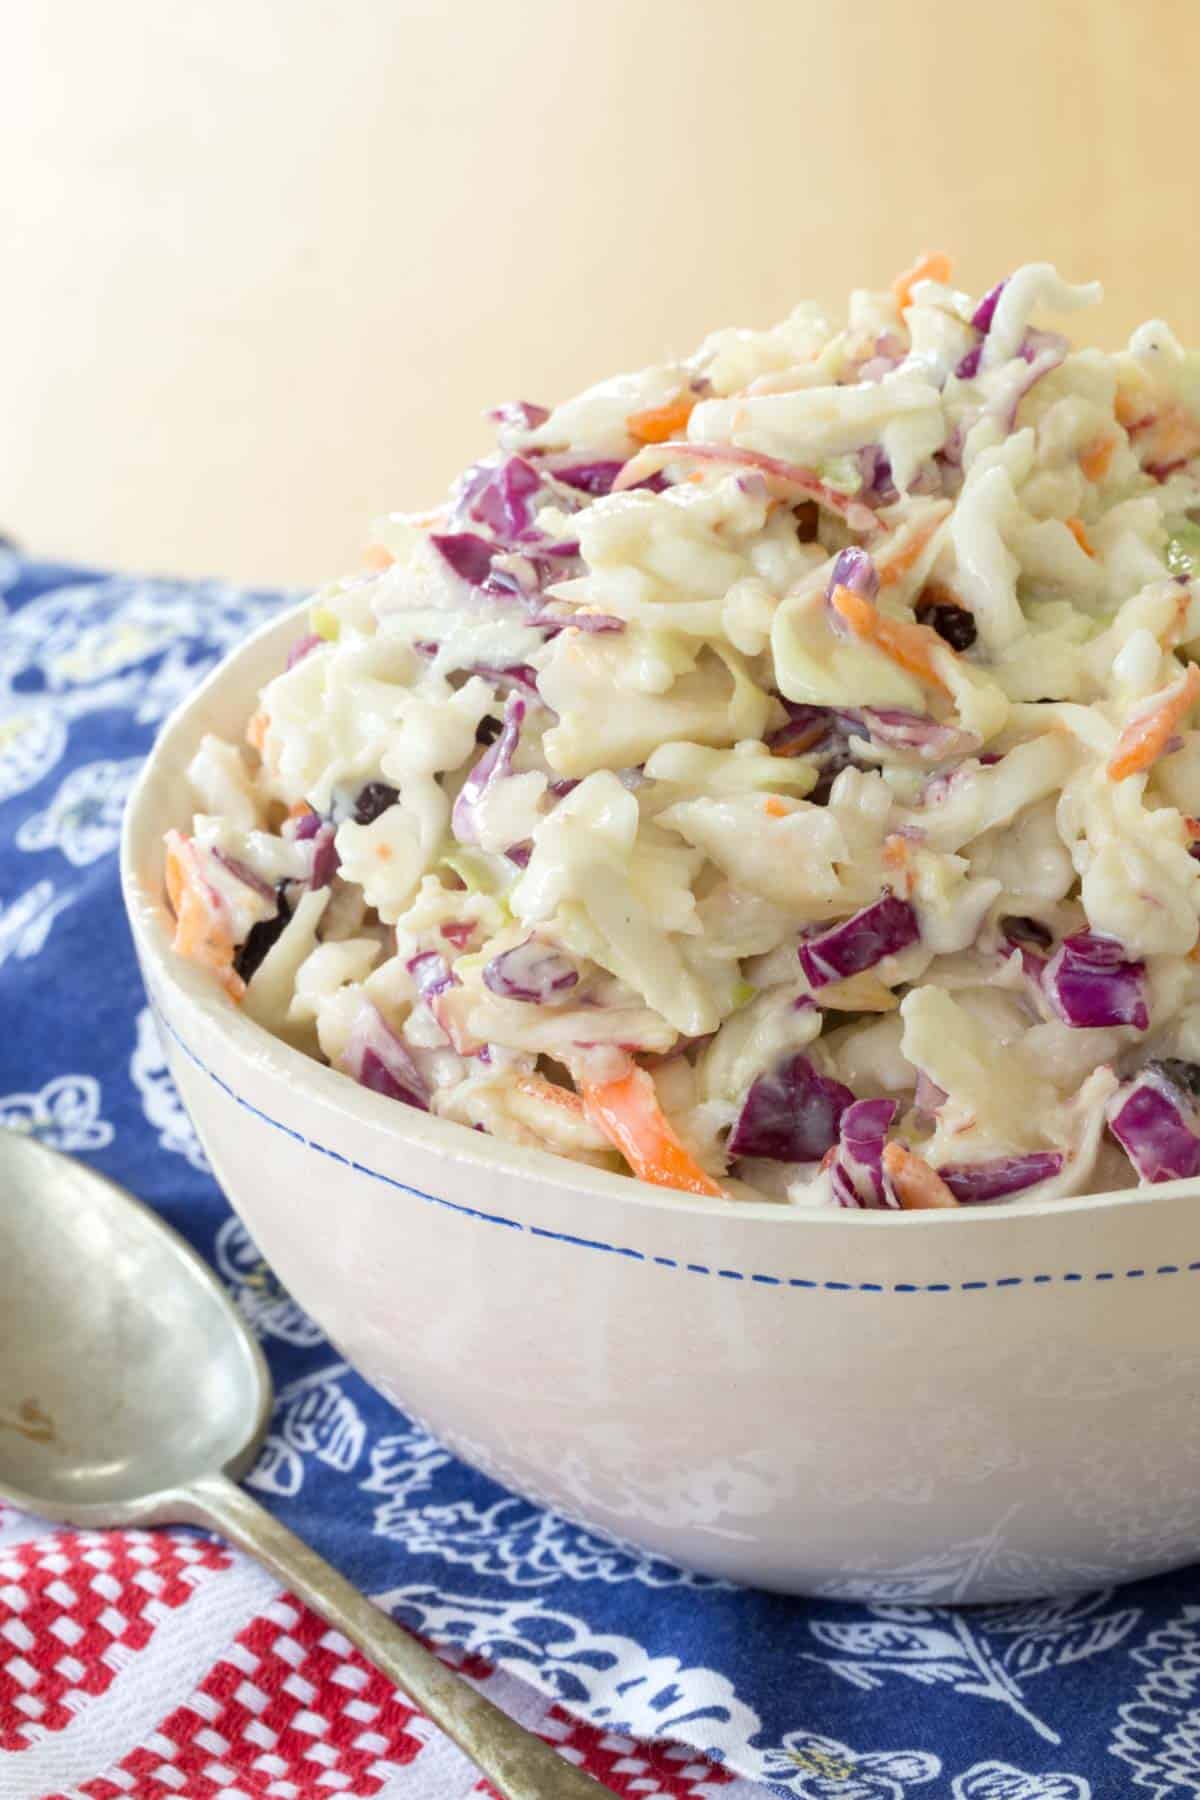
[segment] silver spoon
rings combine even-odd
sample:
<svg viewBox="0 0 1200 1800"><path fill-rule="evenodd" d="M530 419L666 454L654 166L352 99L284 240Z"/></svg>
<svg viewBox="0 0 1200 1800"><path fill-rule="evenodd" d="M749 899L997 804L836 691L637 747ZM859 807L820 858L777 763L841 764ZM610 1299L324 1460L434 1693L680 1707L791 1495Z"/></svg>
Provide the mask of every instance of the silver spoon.
<svg viewBox="0 0 1200 1800"><path fill-rule="evenodd" d="M179 1236L132 1196L85 1165L0 1127L0 1498L23 1510L80 1527L185 1523L211 1528L249 1553L333 1624L449 1736L509 1800L600 1800L601 1786L499 1710L422 1646L235 1484L254 1462L272 1410L271 1377L259 1348L211 1271Z"/></svg>

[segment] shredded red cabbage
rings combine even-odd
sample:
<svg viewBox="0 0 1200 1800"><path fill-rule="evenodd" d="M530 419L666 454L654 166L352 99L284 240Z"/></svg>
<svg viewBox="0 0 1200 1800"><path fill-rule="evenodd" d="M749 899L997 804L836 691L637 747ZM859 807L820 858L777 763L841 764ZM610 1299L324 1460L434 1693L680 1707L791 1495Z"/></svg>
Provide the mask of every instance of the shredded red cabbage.
<svg viewBox="0 0 1200 1800"><path fill-rule="evenodd" d="M487 411L484 416L499 427L513 427L524 430L534 430L550 417L550 409L536 403L516 401L504 403Z"/></svg>
<svg viewBox="0 0 1200 1800"><path fill-rule="evenodd" d="M214 847L213 854L215 860L237 879L264 898L273 900L275 896L275 889L260 877L242 861L219 848Z"/></svg>
<svg viewBox="0 0 1200 1800"><path fill-rule="evenodd" d="M579 971L568 956L532 938L499 955L486 965L482 973L483 983L498 997L534 1004L546 1004L579 983Z"/></svg>
<svg viewBox="0 0 1200 1800"><path fill-rule="evenodd" d="M849 1087L822 1075L801 1051L787 1057L769 1073L759 1077L750 1087L727 1144L731 1158L756 1157L790 1163L818 1162L837 1141L840 1118L855 1099Z"/></svg>
<svg viewBox="0 0 1200 1800"><path fill-rule="evenodd" d="M1107 1109L1108 1128L1126 1153L1142 1181L1154 1183L1180 1178L1193 1178L1200 1173L1200 1119L1192 1096L1165 1075L1163 1065L1151 1064L1116 1092Z"/></svg>
<svg viewBox="0 0 1200 1800"><path fill-rule="evenodd" d="M914 1094L914 1109L928 1118L934 1117L947 1098L947 1092L934 1082L924 1069L918 1068Z"/></svg>
<svg viewBox="0 0 1200 1800"><path fill-rule="evenodd" d="M1146 971L1144 962L1128 959L1119 941L1086 931L1066 938L1044 969L1043 989L1056 1014L1071 1027L1088 1028L1130 1025L1143 1032L1149 1027L1144 984Z"/></svg>
<svg viewBox="0 0 1200 1800"><path fill-rule="evenodd" d="M517 692L510 692L506 702L504 718L500 734L469 773L454 803L451 822L453 834L459 842L470 844L478 841L476 813L479 802L494 783L512 774L512 763L527 710L526 702Z"/></svg>
<svg viewBox="0 0 1200 1800"><path fill-rule="evenodd" d="M312 839L313 849L309 880L310 889L317 890L329 885L340 866L340 857L336 847L334 826L326 822Z"/></svg>
<svg viewBox="0 0 1200 1800"><path fill-rule="evenodd" d="M916 914L910 903L887 891L878 900L829 930L809 938L799 946L799 959L811 986L815 989L862 972L876 965L885 957L899 952L919 940L920 932Z"/></svg>
<svg viewBox="0 0 1200 1800"><path fill-rule="evenodd" d="M428 1002L445 990L459 983L443 956L434 951L421 953L407 961L406 968L413 977L422 999Z"/></svg>
<svg viewBox="0 0 1200 1800"><path fill-rule="evenodd" d="M867 551L857 546L852 546L840 552L835 561L826 589L826 597L831 597L836 587L844 586L854 593L868 599L874 599L879 590L879 577L873 559Z"/></svg>
<svg viewBox="0 0 1200 1800"><path fill-rule="evenodd" d="M930 717L892 708L864 708L861 717L867 733L873 741L893 749L911 751L932 760L956 754L966 754L978 743L978 739L954 727L942 724Z"/></svg>
<svg viewBox="0 0 1200 1800"><path fill-rule="evenodd" d="M863 483L859 496L873 506L889 505L899 497L894 483L891 462L879 444L871 444L859 449L858 460ZM867 379L861 372L860 379Z"/></svg>
<svg viewBox="0 0 1200 1800"><path fill-rule="evenodd" d="M292 645L287 657L286 667L289 671L296 666L299 662L324 641L318 633L307 633L300 638Z"/></svg>
<svg viewBox="0 0 1200 1800"><path fill-rule="evenodd" d="M597 459L588 461L572 461L559 458L549 461L547 466L555 479L570 487L594 497L606 496L624 465L620 460Z"/></svg>
<svg viewBox="0 0 1200 1800"><path fill-rule="evenodd" d="M980 300L972 316L971 323L974 328L986 335L990 332L999 300L1007 284L1009 278L1005 277L988 290Z"/></svg>
<svg viewBox="0 0 1200 1800"><path fill-rule="evenodd" d="M883 1170L882 1157L886 1139L898 1109L897 1101L882 1098L855 1101L843 1112L839 1124L839 1140L829 1171L833 1194L838 1205L848 1209L893 1207L897 1204Z"/></svg>
<svg viewBox="0 0 1200 1800"><path fill-rule="evenodd" d="M487 580L497 547L475 533L458 532L454 533L430 533L429 541L456 575L469 585L479 587Z"/></svg>
<svg viewBox="0 0 1200 1800"><path fill-rule="evenodd" d="M406 1047L376 1008L368 1002L364 1006L355 1024L342 1066L360 1084L384 1095L423 1110L428 1108L428 1090Z"/></svg>
<svg viewBox="0 0 1200 1800"><path fill-rule="evenodd" d="M507 543L521 540L534 530L534 499L542 487L542 479L538 470L521 456L514 455L474 465L464 478L458 497L458 510L488 528L498 540Z"/></svg>
<svg viewBox="0 0 1200 1800"><path fill-rule="evenodd" d="M994 1158L983 1161L941 1165L937 1172L961 1204L983 1203L1007 1197L1058 1176L1065 1158L1058 1152L1032 1152L1025 1154Z"/></svg>
<svg viewBox="0 0 1200 1800"><path fill-rule="evenodd" d="M296 820L293 835L295 841L304 841L316 836L325 822L319 814L314 811L307 811Z"/></svg>

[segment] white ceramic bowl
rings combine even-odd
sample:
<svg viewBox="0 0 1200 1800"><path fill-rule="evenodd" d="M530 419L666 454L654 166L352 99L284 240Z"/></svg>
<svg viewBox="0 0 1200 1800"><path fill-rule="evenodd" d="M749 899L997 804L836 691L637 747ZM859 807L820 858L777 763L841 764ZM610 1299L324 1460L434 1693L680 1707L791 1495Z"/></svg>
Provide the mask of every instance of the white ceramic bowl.
<svg viewBox="0 0 1200 1800"><path fill-rule="evenodd" d="M277 670L298 628L294 617L274 622L229 658L168 723L129 803L122 854L124 892L143 973L176 1081L224 1189L287 1287L370 1382L468 1460L534 1499L687 1566L782 1590L893 1599L985 1600L1129 1578L1190 1560L1200 1543L1200 1190L1195 1183L1082 1200L906 1215L797 1212L678 1196L491 1139L384 1099L296 1052L241 1015L206 974L174 957L162 888L162 832L191 818L184 768L205 729L239 737L259 685Z"/></svg>

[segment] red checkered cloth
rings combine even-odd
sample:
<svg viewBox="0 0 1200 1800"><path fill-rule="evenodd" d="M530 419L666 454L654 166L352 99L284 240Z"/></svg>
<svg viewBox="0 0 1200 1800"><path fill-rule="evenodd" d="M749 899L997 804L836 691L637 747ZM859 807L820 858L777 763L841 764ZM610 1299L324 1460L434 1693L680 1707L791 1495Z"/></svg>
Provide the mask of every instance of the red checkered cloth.
<svg viewBox="0 0 1200 1800"><path fill-rule="evenodd" d="M0 1509L0 1800L365 1800L454 1800L493 1792L469 1762L335 1631L239 1554L216 1543L171 1530L68 1532ZM503 1708L619 1795L645 1800L746 1800L763 1790L700 1760L681 1746L643 1744L590 1726L544 1695L479 1659L441 1654Z"/></svg>

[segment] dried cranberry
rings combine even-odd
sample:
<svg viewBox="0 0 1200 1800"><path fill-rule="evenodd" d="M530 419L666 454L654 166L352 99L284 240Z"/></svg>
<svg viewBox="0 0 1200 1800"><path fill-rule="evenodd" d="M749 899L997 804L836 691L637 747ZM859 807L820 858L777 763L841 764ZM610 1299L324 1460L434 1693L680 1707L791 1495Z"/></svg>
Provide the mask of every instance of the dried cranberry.
<svg viewBox="0 0 1200 1800"><path fill-rule="evenodd" d="M931 627L955 651L962 652L971 648L976 641L977 630L974 618L971 612L938 590L927 589L917 602L916 615L919 621Z"/></svg>
<svg viewBox="0 0 1200 1800"><path fill-rule="evenodd" d="M800 542L814 542L817 538L819 523L819 508L816 500L807 500L796 505L793 510L797 523L797 534Z"/></svg>
<svg viewBox="0 0 1200 1800"><path fill-rule="evenodd" d="M354 821L360 825L369 825L399 800L399 793L397 789L383 782L370 782L361 789L354 804Z"/></svg>
<svg viewBox="0 0 1200 1800"><path fill-rule="evenodd" d="M1047 926L1040 921L1027 916L1008 915L1001 922L1001 927L1006 937L1010 942L1032 946L1042 950L1049 950L1053 943L1053 935Z"/></svg>
<svg viewBox="0 0 1200 1800"><path fill-rule="evenodd" d="M1177 1058L1167 1058L1150 1062L1146 1065L1147 1071L1153 1071L1159 1074L1178 1089L1194 1098L1200 1099L1200 1064Z"/></svg>
<svg viewBox="0 0 1200 1800"><path fill-rule="evenodd" d="M285 895L283 883L277 890L278 910L272 918L256 923L235 956L234 969L244 982L248 982L282 933L293 913Z"/></svg>

